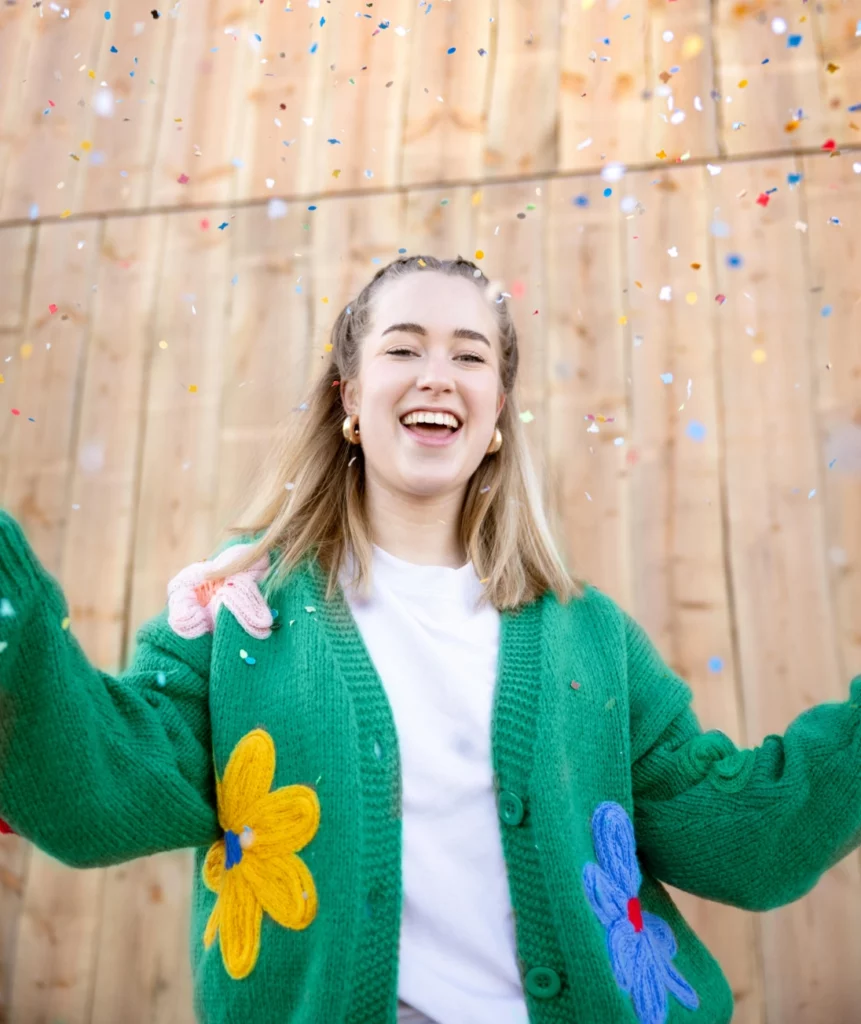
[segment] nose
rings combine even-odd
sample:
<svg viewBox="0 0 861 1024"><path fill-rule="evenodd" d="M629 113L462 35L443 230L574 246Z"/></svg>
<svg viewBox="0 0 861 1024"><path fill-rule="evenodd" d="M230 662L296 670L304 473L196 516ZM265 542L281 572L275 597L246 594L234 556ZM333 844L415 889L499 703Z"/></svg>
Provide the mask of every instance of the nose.
<svg viewBox="0 0 861 1024"><path fill-rule="evenodd" d="M454 383L450 365L447 356L431 356L418 372L416 384L419 388L424 390L429 389L433 391L449 391L453 389Z"/></svg>

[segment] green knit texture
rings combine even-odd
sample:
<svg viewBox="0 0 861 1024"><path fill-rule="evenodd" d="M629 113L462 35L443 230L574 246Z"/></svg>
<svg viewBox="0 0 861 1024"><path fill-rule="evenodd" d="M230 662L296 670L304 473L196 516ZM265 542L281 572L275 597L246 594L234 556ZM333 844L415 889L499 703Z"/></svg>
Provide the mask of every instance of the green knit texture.
<svg viewBox="0 0 861 1024"><path fill-rule="evenodd" d="M204 1024L394 1024L396 1017L401 884L401 781L398 739L389 702L341 591L327 603L324 573L313 559L294 572L270 602L281 628L262 641L248 634L225 607L219 611L214 633L190 641L173 632L166 609L140 627L130 667L115 677L91 665L64 619L69 613L61 587L41 566L16 520L0 509L0 818L59 862L81 868L99 867L174 849L195 848L190 936L195 1012ZM709 899L756 911L782 906L808 893L824 872L861 844L861 675L852 681L849 701L818 704L753 749L739 749L723 732L703 731L692 709L692 690L667 666L642 628L610 598L591 586L584 595L561 607L552 594L501 616L499 671L491 725L494 781L516 925L517 951L531 1024L657 1024L661 1021L724 1024L732 1019L732 993L720 967L679 913L662 882ZM202 935L217 898L200 876L208 848L222 837L214 788L239 740L257 728L270 733L277 753L273 789L299 784L317 791L321 820L314 838L298 853L315 879L319 910L308 927L293 931L263 914L259 957L250 975L237 981L227 973L218 940L205 950ZM697 995L694 1009L668 994L665 1009L644 1017L614 970L606 928L587 896L583 869L599 860L592 824L597 807L610 803L634 824L642 915L659 917L676 941L671 965Z"/></svg>

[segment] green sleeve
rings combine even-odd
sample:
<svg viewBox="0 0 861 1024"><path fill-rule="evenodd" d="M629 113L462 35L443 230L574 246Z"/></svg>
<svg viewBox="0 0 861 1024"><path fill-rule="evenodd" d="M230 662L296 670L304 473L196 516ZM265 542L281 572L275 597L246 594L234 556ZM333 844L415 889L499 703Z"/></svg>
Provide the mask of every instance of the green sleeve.
<svg viewBox="0 0 861 1024"><path fill-rule="evenodd" d="M793 902L809 892L824 873L861 844L861 675L852 680L849 701L818 704L793 719L783 735L769 735L755 748L739 749L728 736L717 730L703 732L691 706L692 690L666 665L643 629L625 614L631 726L634 821L639 856L650 873L659 880L704 898L754 911L765 911Z"/></svg>
<svg viewBox="0 0 861 1024"><path fill-rule="evenodd" d="M212 762L208 700L210 634L189 641L176 634L167 623L167 608L138 629L132 664L117 677L92 667L70 630L62 627L69 610L59 584L39 563L17 521L0 509L0 814L12 829L54 858L73 867L105 866L167 850L207 845L219 836Z"/></svg>

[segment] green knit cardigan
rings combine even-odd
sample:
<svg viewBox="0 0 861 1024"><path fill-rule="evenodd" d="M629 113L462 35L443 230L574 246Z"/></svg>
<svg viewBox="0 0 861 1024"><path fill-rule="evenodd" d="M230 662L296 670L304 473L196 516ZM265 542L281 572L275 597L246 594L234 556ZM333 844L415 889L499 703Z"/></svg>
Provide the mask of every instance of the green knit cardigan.
<svg viewBox="0 0 861 1024"><path fill-rule="evenodd" d="M322 569L310 558L266 604L248 574L226 575L212 629L188 638L188 622L169 606L139 629L132 664L117 677L91 666L69 626L67 602L56 580L40 565L16 520L0 509L0 814L9 827L61 862L79 868L99 867L178 848L195 848L191 940L195 1012L204 1024L392 1024L396 1019L401 882L401 790L398 739L385 691L340 591L327 603ZM851 701L817 704L753 749L739 749L720 731L703 732L692 709L692 691L664 662L641 626L593 586L563 607L551 594L502 615L500 657L491 730L495 789L516 928L517 954L531 1023L726 1024L732 1016L732 992L719 966L679 913L662 882L713 900L760 912L794 901L809 891L824 872L861 843L861 675L851 682ZM230 610L240 590L258 618ZM213 592L196 592L199 610Z"/></svg>

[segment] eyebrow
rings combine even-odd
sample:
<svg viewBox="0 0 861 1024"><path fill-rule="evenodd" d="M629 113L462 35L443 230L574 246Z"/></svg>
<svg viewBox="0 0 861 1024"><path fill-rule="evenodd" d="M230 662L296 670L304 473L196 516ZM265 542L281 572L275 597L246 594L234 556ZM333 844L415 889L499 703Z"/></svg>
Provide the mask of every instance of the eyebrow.
<svg viewBox="0 0 861 1024"><path fill-rule="evenodd" d="M411 333L423 336L427 336L427 331L422 325L415 323L408 322L406 323L397 323L390 326L382 332L382 336L394 331L398 331L406 333ZM487 338L482 334L473 330L464 328L456 328L452 333L452 337L480 341L484 342L489 347L491 347Z"/></svg>

